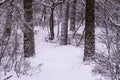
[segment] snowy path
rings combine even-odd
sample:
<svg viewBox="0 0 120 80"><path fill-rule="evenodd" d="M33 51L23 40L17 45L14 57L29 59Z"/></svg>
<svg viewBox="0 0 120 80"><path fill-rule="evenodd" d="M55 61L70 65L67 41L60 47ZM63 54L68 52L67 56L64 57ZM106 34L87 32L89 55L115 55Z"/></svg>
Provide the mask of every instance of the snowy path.
<svg viewBox="0 0 120 80"><path fill-rule="evenodd" d="M38 32L40 33L35 36L36 48L36 56L33 58L32 58L30 62L31 62L31 66L33 67L37 67L38 65L42 63L41 68L40 66L40 71L39 68L35 69L37 70L32 72L32 76L21 76L20 78L14 77L10 78L10 80L95 80L94 74L93 76L91 73L92 67L88 65L84 65L82 62L83 56L83 48L81 48L69 45L65 46L59 46L58 44L52 43L48 43L44 41L44 36L47 35L43 32Z"/></svg>
<svg viewBox="0 0 120 80"><path fill-rule="evenodd" d="M33 62L34 64L32 65L40 63L39 61L42 61L40 62L44 64L41 66L41 70L40 74L37 75L32 79L37 78L36 80L87 80L91 78L92 76L90 72L91 68L90 66L86 66L83 64L82 63L82 53L83 51L78 48L71 46L61 46L53 47L56 45L51 45L54 46L50 48L49 46L48 47L46 46L46 49L45 50L43 49L42 53L37 55L37 58ZM44 45L48 45L49 44L46 44ZM80 54L81 52L81 56ZM87 74L87 78L86 76Z"/></svg>

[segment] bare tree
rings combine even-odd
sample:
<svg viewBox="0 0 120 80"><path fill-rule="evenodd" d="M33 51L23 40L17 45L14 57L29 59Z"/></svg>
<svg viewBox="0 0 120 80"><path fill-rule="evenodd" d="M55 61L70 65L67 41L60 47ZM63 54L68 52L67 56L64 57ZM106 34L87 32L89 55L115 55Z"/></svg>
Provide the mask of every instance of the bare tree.
<svg viewBox="0 0 120 80"><path fill-rule="evenodd" d="M33 10L32 4L33 0L24 0L24 15L25 21L24 28L25 26L24 37L24 55L25 57L29 57L35 55L35 48L34 37L34 33L33 20L33 12L32 8Z"/></svg>
<svg viewBox="0 0 120 80"><path fill-rule="evenodd" d="M102 31L100 36L99 34L100 41L103 45L104 43L105 48L101 48L105 51L100 50L100 51L96 53L98 53L95 57L95 61L96 65L94 69L93 68L93 72L103 75L105 77L109 78L109 80L120 80L120 53L119 55L120 49L120 36L119 38L120 34L120 27L119 22L120 24L119 20L120 18L118 17L119 13L118 11L120 7L119 4L118 0L105 0L103 1L99 0L97 1L97 5L98 3L100 9L97 10L101 10L101 13L99 12L101 15L99 15L103 20L102 19L103 23L102 25L103 30ZM103 9L103 14L102 12ZM98 2L99 1L99 4Z"/></svg>
<svg viewBox="0 0 120 80"><path fill-rule="evenodd" d="M94 19L95 5L95 0L86 0L86 7L85 20L86 20L85 27L85 36L84 49L84 61L91 58L95 53L95 28L94 21L95 23Z"/></svg>
<svg viewBox="0 0 120 80"><path fill-rule="evenodd" d="M69 4L67 0L65 0L62 6L63 7L62 10L63 14L62 12L62 21L61 30L60 41L60 45L67 45L68 31L68 16L69 8Z"/></svg>
<svg viewBox="0 0 120 80"><path fill-rule="evenodd" d="M11 35L11 28L13 20L12 19L13 7L14 7L12 2L14 1L12 0L11 2L10 0L6 2L8 3L5 5L9 5L7 6L8 10L7 8L6 20L6 24L4 33L4 37L5 35L6 37Z"/></svg>
<svg viewBox="0 0 120 80"><path fill-rule="evenodd" d="M53 40L54 38L54 11L57 6L62 3L64 2L61 0L56 0L58 1L54 0L51 0L51 5L48 5L44 4L49 7L50 7L51 12L49 21L50 29L50 33L49 40Z"/></svg>
<svg viewBox="0 0 120 80"><path fill-rule="evenodd" d="M75 31L75 27L76 19L76 4L77 0L73 0L70 4L70 31Z"/></svg>
<svg viewBox="0 0 120 80"><path fill-rule="evenodd" d="M0 62L5 52L7 46L10 39L12 26L13 22L12 18L13 14L12 16L14 5L13 7L13 2L14 0L9 1L11 0L6 1L6 3L7 7L6 5L7 9L6 16L6 23L4 28L4 32L2 38L2 48L0 56Z"/></svg>

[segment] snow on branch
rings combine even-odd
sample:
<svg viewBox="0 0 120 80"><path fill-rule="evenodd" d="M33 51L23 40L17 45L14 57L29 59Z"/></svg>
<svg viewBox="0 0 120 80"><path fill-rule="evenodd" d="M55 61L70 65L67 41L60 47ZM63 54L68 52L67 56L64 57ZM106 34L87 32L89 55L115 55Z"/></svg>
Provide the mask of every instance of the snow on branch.
<svg viewBox="0 0 120 80"><path fill-rule="evenodd" d="M115 22L111 16L110 20L115 26L120 27L120 23L117 23L116 20Z"/></svg>
<svg viewBox="0 0 120 80"><path fill-rule="evenodd" d="M51 5L44 2L42 2L43 5L51 8L54 8L59 4L63 3L63 0L59 0L61 1L58 0L56 1L52 1L53 4Z"/></svg>
<svg viewBox="0 0 120 80"><path fill-rule="evenodd" d="M110 21L116 26L120 27L120 23L117 23L114 19L109 10L106 6L105 8L105 9L110 17L109 18ZM103 6L105 6L105 5L106 4L102 3Z"/></svg>
<svg viewBox="0 0 120 80"><path fill-rule="evenodd" d="M6 0L0 0L0 4L4 3Z"/></svg>
<svg viewBox="0 0 120 80"><path fill-rule="evenodd" d="M43 5L49 7L53 7L51 5L44 2L42 2Z"/></svg>
<svg viewBox="0 0 120 80"><path fill-rule="evenodd" d="M85 1L82 0L83 5L85 6Z"/></svg>
<svg viewBox="0 0 120 80"><path fill-rule="evenodd" d="M55 7L59 4L63 3L63 1L57 1L54 6Z"/></svg>

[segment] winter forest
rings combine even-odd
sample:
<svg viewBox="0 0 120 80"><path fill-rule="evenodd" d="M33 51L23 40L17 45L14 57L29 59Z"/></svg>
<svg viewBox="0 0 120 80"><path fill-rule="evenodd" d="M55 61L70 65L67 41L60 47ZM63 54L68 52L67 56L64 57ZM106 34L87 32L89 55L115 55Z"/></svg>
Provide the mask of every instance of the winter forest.
<svg viewBox="0 0 120 80"><path fill-rule="evenodd" d="M120 80L120 0L0 0L0 80Z"/></svg>

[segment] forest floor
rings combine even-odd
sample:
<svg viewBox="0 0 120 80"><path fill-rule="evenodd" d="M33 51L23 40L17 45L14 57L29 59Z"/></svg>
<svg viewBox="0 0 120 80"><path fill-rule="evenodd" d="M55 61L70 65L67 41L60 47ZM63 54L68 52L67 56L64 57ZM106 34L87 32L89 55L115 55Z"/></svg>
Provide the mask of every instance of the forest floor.
<svg viewBox="0 0 120 80"><path fill-rule="evenodd" d="M8 80L101 80L98 78L102 77L100 75L96 75L92 73L93 66L89 65L87 65L84 63L83 62L83 49L82 45L81 47L72 46L74 45L61 46L57 43L50 43L45 41L45 36L47 36L47 35L43 29L41 31L41 28L37 28L36 31L35 37L35 41L36 47L35 46L36 51L36 55L32 58L28 59L28 60L30 63L30 71L28 71L28 76L24 75L23 75L18 78L18 77L14 75Z"/></svg>

